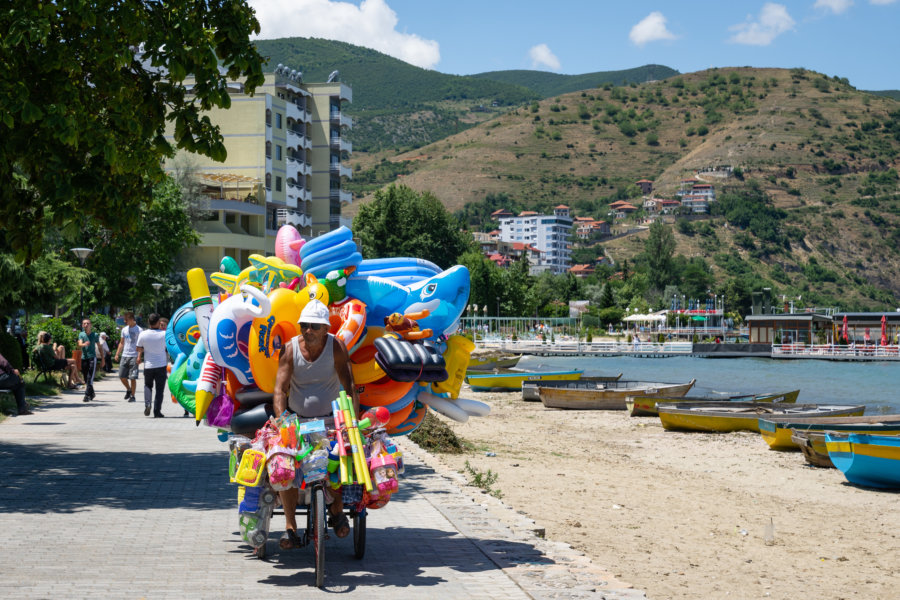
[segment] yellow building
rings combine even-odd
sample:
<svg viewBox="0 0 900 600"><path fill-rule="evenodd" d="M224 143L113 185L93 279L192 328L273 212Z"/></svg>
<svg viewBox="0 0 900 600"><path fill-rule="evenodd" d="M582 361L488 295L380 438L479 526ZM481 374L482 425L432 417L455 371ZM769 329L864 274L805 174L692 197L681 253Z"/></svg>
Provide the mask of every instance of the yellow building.
<svg viewBox="0 0 900 600"><path fill-rule="evenodd" d="M304 83L300 73L278 64L275 72L265 75L265 83L257 88L252 96L245 94L241 83L230 82L231 105L229 109L213 109L208 114L212 122L220 127L228 157L222 164L192 153L190 160L204 192L210 199L211 216L197 226L202 239L199 247L189 250L184 257L184 264L203 268L207 272L216 270L223 255L233 256L242 267L248 265L247 258L252 253L273 254L276 231L283 224L293 224L304 237L312 237L340 226L341 205L352 202L352 195L341 188L342 177L352 177L352 170L341 162L353 149L342 133L352 126L352 120L342 112L343 103L352 101L352 88L341 82Z"/></svg>

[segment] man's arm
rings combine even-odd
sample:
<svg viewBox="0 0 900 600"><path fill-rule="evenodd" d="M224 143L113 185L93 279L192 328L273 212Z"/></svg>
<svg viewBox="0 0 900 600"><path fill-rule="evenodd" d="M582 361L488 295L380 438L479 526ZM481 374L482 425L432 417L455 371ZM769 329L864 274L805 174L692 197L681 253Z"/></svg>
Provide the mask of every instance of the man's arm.
<svg viewBox="0 0 900 600"><path fill-rule="evenodd" d="M79 348L83 349L90 345L90 340L85 333L83 337L82 333L78 334L77 343Z"/></svg>
<svg viewBox="0 0 900 600"><path fill-rule="evenodd" d="M351 364L347 350L343 342L335 337L334 344L334 360L335 370L342 386L347 393L351 395L355 414L360 417L359 408L359 396L355 385L353 379Z"/></svg>
<svg viewBox="0 0 900 600"><path fill-rule="evenodd" d="M275 382L273 402L275 415L279 416L287 410L288 406L288 399L293 369L293 343L287 343L283 348L280 355L277 373Z"/></svg>
<svg viewBox="0 0 900 600"><path fill-rule="evenodd" d="M124 347L124 335L120 330L120 340L118 344L115 359L118 363Z"/></svg>

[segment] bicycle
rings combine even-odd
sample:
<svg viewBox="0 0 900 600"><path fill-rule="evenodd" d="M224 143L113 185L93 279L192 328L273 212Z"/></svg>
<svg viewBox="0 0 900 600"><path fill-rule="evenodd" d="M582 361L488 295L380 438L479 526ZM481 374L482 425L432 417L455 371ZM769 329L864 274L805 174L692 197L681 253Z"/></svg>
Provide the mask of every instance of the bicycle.
<svg viewBox="0 0 900 600"><path fill-rule="evenodd" d="M327 532L325 492L325 480L318 480L308 485L301 492L301 497L297 507L297 517L306 516L306 526L300 534L300 548L312 544L315 558L315 585L320 588L324 586L325 568L325 541L328 536ZM367 511L364 507L360 512L354 507L345 508L345 514L350 518L354 558L362 559L365 554ZM276 512L275 492L268 489L261 494L273 494L269 506L262 518L264 522L260 524L265 530L259 545L254 547L255 556L263 561L268 555L268 531L271 518Z"/></svg>

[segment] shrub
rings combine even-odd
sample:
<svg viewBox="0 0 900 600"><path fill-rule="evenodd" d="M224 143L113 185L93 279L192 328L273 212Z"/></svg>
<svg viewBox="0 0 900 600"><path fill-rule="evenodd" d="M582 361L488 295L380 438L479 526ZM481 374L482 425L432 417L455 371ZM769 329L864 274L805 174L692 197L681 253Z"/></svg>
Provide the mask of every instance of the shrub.
<svg viewBox="0 0 900 600"><path fill-rule="evenodd" d="M21 352L21 348L15 337L5 331L0 331L0 354L16 369L21 370L23 365L23 358Z"/></svg>
<svg viewBox="0 0 900 600"><path fill-rule="evenodd" d="M654 146L659 146L659 141L657 133L648 133L646 137L646 141L647 145Z"/></svg>
<svg viewBox="0 0 900 600"><path fill-rule="evenodd" d="M704 136L708 134L709 130L707 126L705 125L701 125L697 130L697 134L700 136Z"/></svg>
<svg viewBox="0 0 900 600"><path fill-rule="evenodd" d="M71 356L71 354L77 347L77 332L71 327L63 323L60 318L55 317L46 319L35 318L29 322L26 341L29 348L34 348L37 344L37 335L39 331L45 331L51 334L54 342L65 347L67 356Z"/></svg>
<svg viewBox="0 0 900 600"><path fill-rule="evenodd" d="M409 437L414 442L428 451L458 454L464 452L464 444L451 428L436 417L433 413L429 411L422 423Z"/></svg>
<svg viewBox="0 0 900 600"><path fill-rule="evenodd" d="M93 331L99 332L106 332L108 335L107 343L111 350L118 345L120 334L120 330L113 319L107 315L96 313L89 316L92 323Z"/></svg>

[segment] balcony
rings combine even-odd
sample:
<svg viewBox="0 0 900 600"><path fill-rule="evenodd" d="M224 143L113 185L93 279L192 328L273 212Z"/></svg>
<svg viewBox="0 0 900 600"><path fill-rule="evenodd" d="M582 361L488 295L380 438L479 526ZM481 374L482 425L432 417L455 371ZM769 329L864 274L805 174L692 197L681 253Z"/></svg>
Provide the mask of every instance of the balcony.
<svg viewBox="0 0 900 600"><path fill-rule="evenodd" d="M342 152L352 153L352 144L348 141L339 136L332 136L330 139L330 148L338 150Z"/></svg>
<svg viewBox="0 0 900 600"><path fill-rule="evenodd" d="M303 123L307 123L311 121L311 117L310 113L293 102L288 101L286 104L286 113L287 117Z"/></svg>
<svg viewBox="0 0 900 600"><path fill-rule="evenodd" d="M300 163L296 166L298 175L309 176L312 174L312 168L308 163L304 162L298 162Z"/></svg>
<svg viewBox="0 0 900 600"><path fill-rule="evenodd" d="M333 123L339 124L341 127L352 128L352 119L341 111L331 111L330 116L330 121Z"/></svg>
<svg viewBox="0 0 900 600"><path fill-rule="evenodd" d="M330 173L334 175L347 177L352 179L352 169L339 162L335 162L330 164Z"/></svg>
<svg viewBox="0 0 900 600"><path fill-rule="evenodd" d="M330 200L334 200L338 201L343 204L351 204L353 200L352 193L339 189L331 189L329 196Z"/></svg>
<svg viewBox="0 0 900 600"><path fill-rule="evenodd" d="M309 227L312 223L311 218L301 212L284 209L278 209L276 216L277 221L280 226L287 224L293 225L298 228L303 227Z"/></svg>

